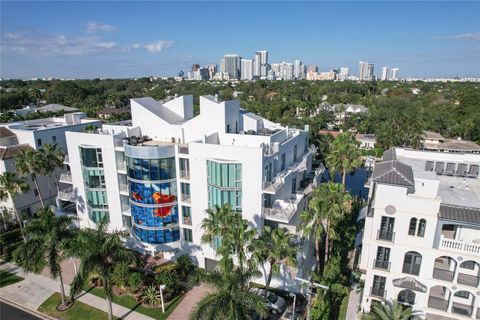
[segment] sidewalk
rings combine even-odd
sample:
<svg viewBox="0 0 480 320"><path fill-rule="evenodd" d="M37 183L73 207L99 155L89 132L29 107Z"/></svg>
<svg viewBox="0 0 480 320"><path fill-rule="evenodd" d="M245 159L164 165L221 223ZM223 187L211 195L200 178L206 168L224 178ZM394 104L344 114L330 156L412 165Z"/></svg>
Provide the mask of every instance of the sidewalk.
<svg viewBox="0 0 480 320"><path fill-rule="evenodd" d="M54 280L42 274L25 273L22 269L11 263L5 263L0 265L0 269L14 273L24 278L23 281L9 285L0 289L0 296L31 309L36 311L43 302L55 292L60 292L59 280ZM127 320L147 320L151 318L112 302L113 316ZM83 292L77 300L103 311L108 313L108 308L107 301L92 294ZM65 292L68 296L71 287L65 283Z"/></svg>
<svg viewBox="0 0 480 320"><path fill-rule="evenodd" d="M358 309L360 302L360 292L357 292L357 288L356 284L354 284L351 289L350 293L349 294L349 300L345 319L348 320L357 320L358 318Z"/></svg>
<svg viewBox="0 0 480 320"><path fill-rule="evenodd" d="M177 307L170 315L166 320L174 320L189 319L190 315L197 304L202 298L214 290L209 287L204 285L200 285L193 288L187 292L181 303L181 308Z"/></svg>

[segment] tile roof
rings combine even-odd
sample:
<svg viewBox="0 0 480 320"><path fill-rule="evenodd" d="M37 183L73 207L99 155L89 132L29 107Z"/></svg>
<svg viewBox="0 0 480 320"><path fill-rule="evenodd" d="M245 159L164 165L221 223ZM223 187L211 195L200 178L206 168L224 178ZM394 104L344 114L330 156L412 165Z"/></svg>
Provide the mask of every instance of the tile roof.
<svg viewBox="0 0 480 320"><path fill-rule="evenodd" d="M396 157L395 148L391 148L387 150L386 150L383 155L383 161L387 161L396 160Z"/></svg>
<svg viewBox="0 0 480 320"><path fill-rule="evenodd" d="M72 111L76 111L79 109L75 108L66 106L58 104L49 104L44 106L36 109L38 110L36 111L45 112L52 112L65 111L67 112Z"/></svg>
<svg viewBox="0 0 480 320"><path fill-rule="evenodd" d="M480 225L480 208L474 208L459 206L441 204L440 209L438 216L439 218L449 220L478 224Z"/></svg>
<svg viewBox="0 0 480 320"><path fill-rule="evenodd" d="M8 146L0 146L0 159L3 160L10 159L15 157L21 154L21 151L25 149L34 149L28 144L18 144L20 145Z"/></svg>
<svg viewBox="0 0 480 320"><path fill-rule="evenodd" d="M389 161L383 161L376 164L374 170L372 174L372 179L374 182L395 185L410 186L414 186L414 182L413 171L411 167L403 163L396 160L391 160Z"/></svg>
<svg viewBox="0 0 480 320"><path fill-rule="evenodd" d="M427 292L427 287L413 277L411 277L407 276L407 277L395 279L392 281L394 286L397 287L413 290L421 292Z"/></svg>

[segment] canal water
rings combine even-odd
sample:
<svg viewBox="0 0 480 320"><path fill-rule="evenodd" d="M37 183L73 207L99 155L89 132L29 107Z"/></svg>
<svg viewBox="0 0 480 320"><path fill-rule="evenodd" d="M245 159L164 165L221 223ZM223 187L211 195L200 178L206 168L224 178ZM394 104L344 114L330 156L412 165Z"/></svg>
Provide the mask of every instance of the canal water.
<svg viewBox="0 0 480 320"><path fill-rule="evenodd" d="M355 196L359 196L366 200L368 199L368 194L369 190L365 187L365 183L368 178L370 173L368 169L362 168L358 168L353 172L346 175L346 185L347 189L351 195ZM322 181L330 181L331 179L330 173L327 169L322 176ZM340 183L342 182L342 178L340 174L336 172L334 182Z"/></svg>

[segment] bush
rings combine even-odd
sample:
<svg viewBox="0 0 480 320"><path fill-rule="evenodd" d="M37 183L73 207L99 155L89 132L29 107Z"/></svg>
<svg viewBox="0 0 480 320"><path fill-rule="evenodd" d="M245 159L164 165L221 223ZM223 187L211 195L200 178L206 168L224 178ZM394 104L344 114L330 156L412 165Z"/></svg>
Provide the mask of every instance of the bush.
<svg viewBox="0 0 480 320"><path fill-rule="evenodd" d="M169 262L171 263L165 263L161 265L159 265L154 267L154 271L157 273L159 273L165 270L166 271L173 272L177 272L177 264L173 262Z"/></svg>
<svg viewBox="0 0 480 320"><path fill-rule="evenodd" d="M176 261L177 265L177 271L180 276L183 280L187 279L188 275L189 275L193 272L195 267L190 257L186 254L184 254L179 257Z"/></svg>
<svg viewBox="0 0 480 320"><path fill-rule="evenodd" d="M112 275L112 281L117 287L121 288L125 288L129 279L130 275L130 270L128 265L123 263L115 266Z"/></svg>
<svg viewBox="0 0 480 320"><path fill-rule="evenodd" d="M136 272L135 272L131 274L130 275L128 279L128 287L131 292L137 292L141 287L143 283L142 275L140 273Z"/></svg>
<svg viewBox="0 0 480 320"><path fill-rule="evenodd" d="M88 277L87 282L90 285L94 285L92 286L98 287L103 286L103 281L101 276L100 273L96 272L92 272Z"/></svg>
<svg viewBox="0 0 480 320"><path fill-rule="evenodd" d="M163 270L157 274L155 278L157 284L161 285L165 285L165 287L166 291L171 293L175 292L178 288L178 277L176 273L171 271L165 270Z"/></svg>
<svg viewBox="0 0 480 320"><path fill-rule="evenodd" d="M159 304L161 300L161 295L159 290L154 285L150 285L152 286L147 287L142 293L140 297L140 301L145 304L147 304L151 306L154 306Z"/></svg>

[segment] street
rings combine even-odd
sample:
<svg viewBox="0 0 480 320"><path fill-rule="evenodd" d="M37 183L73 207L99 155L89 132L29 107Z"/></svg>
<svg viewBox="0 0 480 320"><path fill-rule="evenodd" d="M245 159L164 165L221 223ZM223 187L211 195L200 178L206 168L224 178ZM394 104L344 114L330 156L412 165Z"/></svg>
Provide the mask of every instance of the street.
<svg viewBox="0 0 480 320"><path fill-rule="evenodd" d="M38 317L17 308L11 305L4 302L5 301L0 301L0 319L5 320L38 320L43 319Z"/></svg>

